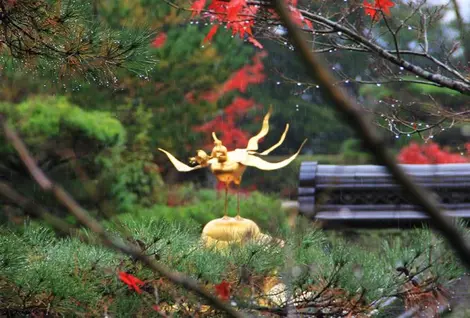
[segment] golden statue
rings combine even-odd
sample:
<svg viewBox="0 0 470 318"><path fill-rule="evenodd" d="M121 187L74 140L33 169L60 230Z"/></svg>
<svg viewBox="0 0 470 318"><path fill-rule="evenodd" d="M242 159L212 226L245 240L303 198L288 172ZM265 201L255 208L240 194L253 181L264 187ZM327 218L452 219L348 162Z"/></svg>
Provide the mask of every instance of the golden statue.
<svg viewBox="0 0 470 318"><path fill-rule="evenodd" d="M280 162L274 163L266 161L259 157L267 155L283 143L290 125L288 123L279 141L274 145L268 149L260 153L258 152L258 143L260 139L266 136L269 130L269 121L272 111L272 106L264 118L261 130L257 135L249 139L246 149L236 149L229 152L213 131L212 135L214 142L214 147L209 156L204 150L197 150L196 156L189 159L191 164L198 164L195 166L191 167L181 162L166 150L159 148L158 149L166 154L177 170L181 172L187 172L210 166L211 171L219 181L225 184L225 194L224 217L210 222L204 227L203 234L207 230L214 233L214 237L219 238L224 241L241 241L243 235L258 235L260 232L258 226L253 221L246 219L240 218L240 207L239 192L237 192L237 214L236 218L231 218L227 217L227 195L229 186L232 182L239 187L241 182L242 176L247 167L253 167L266 171L279 169L285 167L297 157L306 141L305 139L299 149L294 155ZM215 227L220 227L223 222L223 229L216 230ZM227 228L232 229L227 233Z"/></svg>
<svg viewBox="0 0 470 318"><path fill-rule="evenodd" d="M279 141L274 145L261 153L257 153L258 147L258 141L262 138L266 136L269 130L269 119L272 112L272 107L269 111L264 118L261 130L258 134L250 139L246 149L236 149L232 151L228 151L227 149L217 137L213 131L212 135L215 145L210 156L203 150L197 150L196 156L189 159L191 164L198 164L193 167L188 166L177 159L171 154L164 149L158 148L161 151L165 153L178 171L183 172L187 172L202 168L209 166L212 172L220 182L225 183L225 204L224 215L227 215L227 193L229 186L232 182L238 186L240 185L243 174L247 166L255 167L261 170L276 170L285 167L295 159L300 152L306 141L305 139L297 152L289 158L280 162L274 163L263 160L259 156L267 155L283 143L290 125L288 123Z"/></svg>

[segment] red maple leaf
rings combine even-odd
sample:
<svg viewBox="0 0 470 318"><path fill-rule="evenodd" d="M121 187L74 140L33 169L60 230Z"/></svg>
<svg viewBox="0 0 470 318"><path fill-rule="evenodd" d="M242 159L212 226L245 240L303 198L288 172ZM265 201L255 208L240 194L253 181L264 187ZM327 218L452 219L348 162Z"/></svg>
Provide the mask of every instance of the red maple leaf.
<svg viewBox="0 0 470 318"><path fill-rule="evenodd" d="M119 272L119 279L128 285L129 289L134 289L138 294L142 293L141 289L139 288L145 283L134 276L125 272Z"/></svg>
<svg viewBox="0 0 470 318"><path fill-rule="evenodd" d="M165 43L167 39L167 37L166 33L159 33L155 38L152 43L152 45L154 48L158 48L162 47Z"/></svg>
<svg viewBox="0 0 470 318"><path fill-rule="evenodd" d="M396 5L390 0L375 0L373 5L366 0L364 0L364 4L363 4L365 12L366 15L371 16L371 17L374 22L379 20L381 15L380 12L381 11L386 15L391 15L390 8Z"/></svg>
<svg viewBox="0 0 470 318"><path fill-rule="evenodd" d="M252 36L252 31L251 29L254 24L254 18L252 18L256 13L258 9L258 6L246 3L246 0L232 0L228 3L224 0L213 0L207 9L211 11L209 15L212 21L216 21L226 23L227 27L232 30L232 35L239 35L240 38L244 38L246 34Z"/></svg>
<svg viewBox="0 0 470 318"><path fill-rule="evenodd" d="M197 15L199 15L204 8L206 1L207 0L195 0L192 5L191 8L193 10L192 14L192 18L196 16Z"/></svg>
<svg viewBox="0 0 470 318"><path fill-rule="evenodd" d="M224 280L219 284L215 286L216 293L218 297L219 297L223 300L226 301L230 299L230 284Z"/></svg>
<svg viewBox="0 0 470 318"><path fill-rule="evenodd" d="M239 17L239 15L246 4L246 0L231 0L227 7L227 16L226 18L229 22L237 20Z"/></svg>
<svg viewBox="0 0 470 318"><path fill-rule="evenodd" d="M390 0L376 0L375 3L376 7L383 11L385 13L383 14L389 15L391 14L390 9L391 8L395 6L395 3Z"/></svg>
<svg viewBox="0 0 470 318"><path fill-rule="evenodd" d="M212 41L213 36L215 35L218 29L219 25L215 24L217 25L212 26L208 33L204 39L203 42L208 42Z"/></svg>

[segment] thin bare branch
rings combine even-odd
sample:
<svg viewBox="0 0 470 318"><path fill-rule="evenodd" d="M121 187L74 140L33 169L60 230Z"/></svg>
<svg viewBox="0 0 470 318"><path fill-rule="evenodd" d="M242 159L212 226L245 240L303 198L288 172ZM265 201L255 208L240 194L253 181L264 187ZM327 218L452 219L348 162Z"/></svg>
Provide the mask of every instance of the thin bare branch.
<svg viewBox="0 0 470 318"><path fill-rule="evenodd" d="M429 216L433 226L440 232L456 252L465 266L470 269L470 247L468 243L453 224L451 219L444 214L433 197L428 191L416 185L412 180L396 162L394 157L384 145L383 141L379 134L374 130L370 123L365 117L360 107L339 88L334 85L334 78L318 59L311 52L301 33L296 27L288 10L282 0L273 0L276 10L283 21L291 37L296 50L300 55L309 71L311 77L321 85L323 97L334 105L339 113L343 115L348 124L354 129L374 156L378 162L384 164L395 179L411 197L415 204L422 207L423 211Z"/></svg>

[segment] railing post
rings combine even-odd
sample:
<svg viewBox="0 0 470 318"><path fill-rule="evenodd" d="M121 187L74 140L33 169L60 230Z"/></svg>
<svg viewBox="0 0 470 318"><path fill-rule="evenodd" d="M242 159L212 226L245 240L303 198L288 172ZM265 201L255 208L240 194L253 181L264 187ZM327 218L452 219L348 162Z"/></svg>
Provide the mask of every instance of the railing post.
<svg viewBox="0 0 470 318"><path fill-rule="evenodd" d="M301 164L299 176L299 189L298 193L299 211L302 214L308 217L313 218L315 214L315 184L316 186L315 178L317 170L317 162L302 162Z"/></svg>

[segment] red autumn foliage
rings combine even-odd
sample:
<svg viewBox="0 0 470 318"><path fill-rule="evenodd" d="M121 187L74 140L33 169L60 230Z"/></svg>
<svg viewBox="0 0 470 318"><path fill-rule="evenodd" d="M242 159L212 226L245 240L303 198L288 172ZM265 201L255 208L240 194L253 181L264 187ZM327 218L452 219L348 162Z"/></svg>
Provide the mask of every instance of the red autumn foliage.
<svg viewBox="0 0 470 318"><path fill-rule="evenodd" d="M236 97L230 105L226 107L224 111L226 115L231 116L237 115L241 115L245 113L251 108L255 105L255 101L251 99L246 99L242 97Z"/></svg>
<svg viewBox="0 0 470 318"><path fill-rule="evenodd" d="M242 148L246 146L248 142L248 137L247 133L236 127L233 115L231 116L218 116L211 121L203 125L194 128L195 131L204 132L209 134L213 131L218 133L218 137L228 149Z"/></svg>
<svg viewBox="0 0 470 318"><path fill-rule="evenodd" d="M451 153L445 150L440 148L438 144L432 142L427 144L421 145L414 142L407 146L401 149L400 153L398 155L398 161L403 164L437 164L460 163L466 163L470 162L470 158L460 155L462 154ZM467 154L470 147L470 143L466 143L467 150Z"/></svg>
<svg viewBox="0 0 470 318"><path fill-rule="evenodd" d="M154 48L158 48L163 47L167 39L167 37L166 33L159 33L155 38L152 43L152 45Z"/></svg>
<svg viewBox="0 0 470 318"><path fill-rule="evenodd" d="M263 48L263 47L253 36L252 27L254 26L256 15L259 9L259 6L246 0L212 0L208 6L206 12L201 16L209 18L213 22L225 24L227 28L231 30L233 35L237 35L243 39L245 38L256 47ZM312 23L304 18L299 10L296 8L297 4L297 0L289 0L288 5L294 20L302 28L305 24L308 28L313 29ZM206 0L195 0L190 8L193 10L192 17L200 15L206 4ZM211 39L217 31L218 27L212 27L206 38ZM276 13L272 10L267 10L272 16L272 18L278 18Z"/></svg>
<svg viewBox="0 0 470 318"><path fill-rule="evenodd" d="M222 90L223 94L233 90L238 90L243 93L246 92L247 87L251 84L258 84L264 81L265 77L263 72L264 68L261 58L266 56L265 52L258 54L254 56L253 61L253 65L248 64L243 67L239 70L234 73L224 84Z"/></svg>
<svg viewBox="0 0 470 318"><path fill-rule="evenodd" d="M196 97L193 91L191 91L185 94L185 99L190 103L195 103L199 100L203 100L212 103L217 101L225 94L235 90L244 93L246 92L247 88L250 84L258 84L263 82L265 78L264 72L264 67L261 59L266 56L266 52L260 52L253 57L253 64L244 66L235 72L223 83L221 88L216 89L203 92Z"/></svg>
<svg viewBox="0 0 470 318"><path fill-rule="evenodd" d="M212 120L202 125L192 128L198 132L202 132L210 136L211 132L216 132L218 136L228 149L242 148L246 146L249 138L247 133L237 127L237 119L242 116L250 109L256 105L252 99L248 99L241 97L235 97L230 105L225 108L223 114L216 117ZM229 92L236 90L243 93L246 92L249 85L261 83L265 78L264 72L264 67L262 63L261 58L265 56L264 52L254 56L252 65L246 65L231 75L226 82L222 84L222 88L216 91L209 91L201 94L200 98L206 101L213 102L217 101L220 97ZM193 102L196 100L191 92L186 95L186 99Z"/></svg>
<svg viewBox="0 0 470 318"><path fill-rule="evenodd" d="M262 45L254 38L252 29L255 23L256 17L260 7L256 2L250 2L246 0L212 0L202 15L203 18L208 18L213 22L225 24L228 29L232 30L232 35L237 35L241 38L246 39L256 47L262 48ZM363 5L365 14L371 17L373 22L377 22L380 18L382 13L388 16L391 14L390 9L396 5L392 0L374 0L370 3L366 0L364 0ZM313 25L311 21L305 18L297 7L298 0L286 0L289 9L293 20L299 27L306 27L313 31ZM201 14L204 9L206 4L206 0L195 0L190 8L193 10L192 16L193 18ZM263 13L263 19L279 20L279 17L273 8L267 8ZM216 34L218 27L212 27L205 39L209 41Z"/></svg>
<svg viewBox="0 0 470 318"><path fill-rule="evenodd" d="M391 14L390 9L391 8L395 6L395 2L394 4L391 0L375 0L373 5L366 0L364 0L364 8L365 14L371 17L373 21L377 21L380 19L381 15L381 11L386 15L390 16L389 15Z"/></svg>
<svg viewBox="0 0 470 318"><path fill-rule="evenodd" d="M119 275L119 279L128 285L129 289L133 289L134 290L138 293L142 293L142 290L139 288L145 283L134 276L125 272L119 272L118 277Z"/></svg>
<svg viewBox="0 0 470 318"><path fill-rule="evenodd" d="M230 298L230 284L224 280L219 284L215 286L216 293L219 298L225 301L229 300Z"/></svg>
<svg viewBox="0 0 470 318"><path fill-rule="evenodd" d="M204 8L206 1L207 0L195 0L192 5L191 8L193 10L192 17L194 17L197 15L199 15Z"/></svg>
<svg viewBox="0 0 470 318"><path fill-rule="evenodd" d="M206 36L203 40L204 44L206 42L211 42L213 37L217 31L219 26L220 25L216 25L212 26L210 30Z"/></svg>

